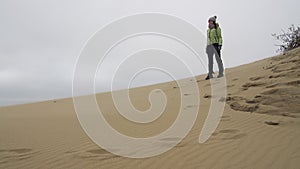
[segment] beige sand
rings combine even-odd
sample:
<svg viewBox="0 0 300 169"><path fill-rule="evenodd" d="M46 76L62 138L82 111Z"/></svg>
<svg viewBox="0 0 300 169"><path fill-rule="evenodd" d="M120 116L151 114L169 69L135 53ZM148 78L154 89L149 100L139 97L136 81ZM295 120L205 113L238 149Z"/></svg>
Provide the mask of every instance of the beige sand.
<svg viewBox="0 0 300 169"><path fill-rule="evenodd" d="M226 169L230 168L235 169L295 169L300 168L300 77L300 48L288 53L226 70L228 96L226 100L225 112L217 129L205 144L198 144L198 138L210 104L210 82L202 80L204 76L196 77L200 88L200 95L201 99L199 115L191 131L183 141L171 150L156 157L141 159L132 159L114 155L100 148L90 140L81 127L74 111L72 99L64 99L23 105L4 107L0 108L0 168L131 168L169 168ZM180 94L175 82L170 82L151 86L132 89L130 93L134 105L141 110L145 110L150 106L147 100L149 91L158 88L162 89L170 101L163 116L154 122L147 124L139 124L126 121L118 115L111 101L110 92L97 95L102 110L106 112L105 116L114 128L127 135L138 137L148 137L160 133L169 127L176 117L180 102L179 98ZM167 145L173 139L164 139ZM188 85L190 79L184 79ZM187 98L190 93L186 93Z"/></svg>

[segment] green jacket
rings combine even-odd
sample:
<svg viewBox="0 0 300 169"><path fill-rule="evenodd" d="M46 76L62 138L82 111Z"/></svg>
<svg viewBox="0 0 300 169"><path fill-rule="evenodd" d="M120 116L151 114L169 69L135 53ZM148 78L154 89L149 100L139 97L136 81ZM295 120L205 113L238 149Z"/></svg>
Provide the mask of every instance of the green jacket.
<svg viewBox="0 0 300 169"><path fill-rule="evenodd" d="M221 33L221 29L217 23L217 28L209 29L207 31L207 45L209 45L217 43L220 45L222 45L223 42Z"/></svg>

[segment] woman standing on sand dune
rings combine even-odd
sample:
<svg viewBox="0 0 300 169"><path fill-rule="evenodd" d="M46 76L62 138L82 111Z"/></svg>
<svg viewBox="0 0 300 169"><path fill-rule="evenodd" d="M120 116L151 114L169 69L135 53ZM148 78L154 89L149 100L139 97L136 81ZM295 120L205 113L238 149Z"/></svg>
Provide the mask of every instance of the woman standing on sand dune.
<svg viewBox="0 0 300 169"><path fill-rule="evenodd" d="M214 54L218 65L219 72L218 77L219 78L220 78L224 76L224 69L221 57L221 53L222 43L223 42L222 38L221 29L219 25L216 21L217 17L215 16L210 18L209 18L208 22L207 39L207 43L206 52L208 56L208 63L209 71L207 77L204 79L207 80L213 78L213 58Z"/></svg>

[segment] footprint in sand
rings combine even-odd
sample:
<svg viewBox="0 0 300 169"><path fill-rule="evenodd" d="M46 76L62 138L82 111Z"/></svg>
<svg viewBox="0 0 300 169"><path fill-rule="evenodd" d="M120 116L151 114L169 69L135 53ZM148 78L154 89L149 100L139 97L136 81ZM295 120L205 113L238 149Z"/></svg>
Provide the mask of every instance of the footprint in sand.
<svg viewBox="0 0 300 169"><path fill-rule="evenodd" d="M224 140L230 140L239 139L244 137L248 134L242 133L238 134L237 134L230 137L222 138Z"/></svg>
<svg viewBox="0 0 300 169"><path fill-rule="evenodd" d="M290 71L299 69L298 68L297 64L296 66L292 66L292 67L285 69L287 68L274 67L272 70L273 73L278 73Z"/></svg>
<svg viewBox="0 0 300 169"><path fill-rule="evenodd" d="M230 116L226 115L224 115L220 117L223 119L224 118L230 118Z"/></svg>
<svg viewBox="0 0 300 169"><path fill-rule="evenodd" d="M268 77L269 79L276 78L285 77L286 75L286 73L283 73L279 74L271 75Z"/></svg>
<svg viewBox="0 0 300 169"><path fill-rule="evenodd" d="M249 80L254 81L255 81L265 78L264 76L258 76L256 77L250 77Z"/></svg>
<svg viewBox="0 0 300 169"><path fill-rule="evenodd" d="M220 132L216 132L211 135L215 136L219 135L217 136L221 138L220 139L224 140L228 140L239 139L244 137L248 134L244 133L241 133L240 130L236 129L226 129L222 130L218 131Z"/></svg>
<svg viewBox="0 0 300 169"><path fill-rule="evenodd" d="M256 110L260 107L256 104L257 105L250 105L246 103L234 102L230 104L231 109L238 111L251 112L257 111Z"/></svg>
<svg viewBox="0 0 300 169"><path fill-rule="evenodd" d="M22 154L27 153L32 151L32 149L26 148L20 148L18 149L0 149L0 153L7 152L15 153L20 154Z"/></svg>
<svg viewBox="0 0 300 169"><path fill-rule="evenodd" d="M284 83L284 85L292 86L299 87L300 87L300 80L294 80L296 81L292 81Z"/></svg>
<svg viewBox="0 0 300 169"><path fill-rule="evenodd" d="M184 96L189 96L193 94L191 94L184 94Z"/></svg>
<svg viewBox="0 0 300 169"><path fill-rule="evenodd" d="M208 94L206 94L202 97L205 98L212 98L212 96Z"/></svg>
<svg viewBox="0 0 300 169"><path fill-rule="evenodd" d="M184 108L186 109L187 108L193 108L198 106L200 105L188 105Z"/></svg>
<svg viewBox="0 0 300 169"><path fill-rule="evenodd" d="M281 85L278 83L274 83L276 84L272 84L265 87L266 88L273 88L279 86L277 85Z"/></svg>
<svg viewBox="0 0 300 169"><path fill-rule="evenodd" d="M271 95L277 93L281 92L280 91L280 89L272 89L262 92L262 94L267 95Z"/></svg>
<svg viewBox="0 0 300 169"><path fill-rule="evenodd" d="M109 152L103 149L93 149L91 150L86 151L93 154L111 154Z"/></svg>
<svg viewBox="0 0 300 169"><path fill-rule="evenodd" d="M71 150L69 151L64 152L64 153L69 154L76 153L76 151Z"/></svg>
<svg viewBox="0 0 300 169"><path fill-rule="evenodd" d="M272 66L267 66L263 69L267 70L272 69L276 66L274 65L270 65Z"/></svg>
<svg viewBox="0 0 300 169"><path fill-rule="evenodd" d="M256 111L259 107L259 103L262 99L262 97L258 97L251 100L249 100L245 98L238 96L231 96L226 98L226 103L229 104L230 108L236 111L252 112Z"/></svg>
<svg viewBox="0 0 300 169"><path fill-rule="evenodd" d="M279 86L289 86L300 87L300 80L293 80L295 81L291 81L283 83L277 83L266 86L265 88L273 88Z"/></svg>
<svg viewBox="0 0 300 169"><path fill-rule="evenodd" d="M219 102L226 102L226 98L225 97L221 97L219 100Z"/></svg>
<svg viewBox="0 0 300 169"><path fill-rule="evenodd" d="M266 84L267 83L259 82L248 83L250 82L243 84L242 86L242 90L247 90L251 87L256 87L265 86Z"/></svg>
<svg viewBox="0 0 300 169"><path fill-rule="evenodd" d="M119 157L120 156L118 156L107 151L103 149L98 148L100 149L93 149L81 152L71 151L73 152L69 154L76 158L84 159L95 160L106 160ZM69 150L68 153L70 152Z"/></svg>
<svg viewBox="0 0 300 169"><path fill-rule="evenodd" d="M2 149L0 150L1 160L2 158L1 163L6 163L10 161L19 160L23 160L28 159L32 157L31 155L33 154L32 149L26 148L19 148L17 149Z"/></svg>
<svg viewBox="0 0 300 169"><path fill-rule="evenodd" d="M230 121L230 116L229 116L223 115L225 116L221 116L221 121Z"/></svg>
<svg viewBox="0 0 300 169"><path fill-rule="evenodd" d="M227 88L230 88L236 86L233 84L229 85L227 85Z"/></svg>
<svg viewBox="0 0 300 169"><path fill-rule="evenodd" d="M235 129L224 129L226 130L221 130L218 132L223 133L236 133L240 131L241 130Z"/></svg>
<svg viewBox="0 0 300 169"><path fill-rule="evenodd" d="M20 148L22 149L11 149L7 151L14 152L19 154L26 153L32 151L32 149L24 148Z"/></svg>

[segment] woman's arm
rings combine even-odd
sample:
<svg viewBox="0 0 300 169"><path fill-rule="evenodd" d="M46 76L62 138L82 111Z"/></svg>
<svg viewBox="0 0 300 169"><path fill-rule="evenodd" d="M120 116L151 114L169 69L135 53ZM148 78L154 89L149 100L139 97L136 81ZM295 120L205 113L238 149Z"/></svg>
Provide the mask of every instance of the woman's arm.
<svg viewBox="0 0 300 169"><path fill-rule="evenodd" d="M219 26L216 31L218 39L218 43L220 46L224 43L223 42L222 36L221 29Z"/></svg>

